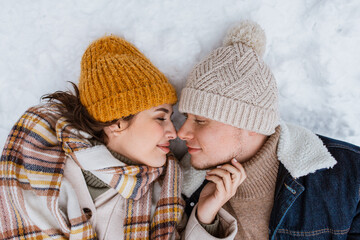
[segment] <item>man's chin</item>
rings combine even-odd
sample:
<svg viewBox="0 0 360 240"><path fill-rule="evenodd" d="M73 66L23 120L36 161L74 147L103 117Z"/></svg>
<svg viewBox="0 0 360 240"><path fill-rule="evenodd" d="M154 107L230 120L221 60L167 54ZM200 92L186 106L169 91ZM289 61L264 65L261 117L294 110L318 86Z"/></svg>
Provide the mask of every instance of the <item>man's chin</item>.
<svg viewBox="0 0 360 240"><path fill-rule="evenodd" d="M214 160L206 157L206 159L202 158L201 158L198 156L195 157L191 156L191 161L190 161L193 168L194 168L197 170L210 170L215 168L218 166L223 164L230 163L230 160L226 161L227 160L214 162ZM228 158L231 159L233 158Z"/></svg>
<svg viewBox="0 0 360 240"><path fill-rule="evenodd" d="M210 170L214 168L216 167L214 166L210 166L206 164L201 164L201 161L196 161L192 158L191 159L191 163L192 167L196 169L197 170ZM200 162L200 164L198 163Z"/></svg>
<svg viewBox="0 0 360 240"><path fill-rule="evenodd" d="M193 166L194 169L203 171L206 170L211 170L215 168L213 167L199 167Z"/></svg>

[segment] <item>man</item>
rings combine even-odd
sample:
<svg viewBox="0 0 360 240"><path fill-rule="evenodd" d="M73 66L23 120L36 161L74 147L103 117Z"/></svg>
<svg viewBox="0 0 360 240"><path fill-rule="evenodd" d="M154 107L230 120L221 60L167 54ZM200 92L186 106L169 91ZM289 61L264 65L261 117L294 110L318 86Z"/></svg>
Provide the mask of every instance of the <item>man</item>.
<svg viewBox="0 0 360 240"><path fill-rule="evenodd" d="M217 191L220 181L225 185L232 173L226 173L222 166L234 158L244 166L247 177L239 186L236 193L223 207L238 220L238 231L236 239L360 239L360 210L359 206L360 182L360 148L354 145L314 134L308 130L301 127L279 122L277 83L269 68L262 59L265 48L265 33L256 23L245 21L231 30L226 37L223 46L215 50L211 54L196 65L189 77L181 95L179 110L188 117L177 135L186 142L189 152L181 162L186 170L185 177L184 192L187 198L187 213L194 207L192 214L196 215L199 225L205 228L212 224L221 225L214 215L218 209L205 204L203 199ZM203 182L205 173L200 169L211 169L219 166L223 170L222 175L212 179L207 178L211 183ZM210 212L203 222L206 212ZM205 189L200 193L205 184Z"/></svg>

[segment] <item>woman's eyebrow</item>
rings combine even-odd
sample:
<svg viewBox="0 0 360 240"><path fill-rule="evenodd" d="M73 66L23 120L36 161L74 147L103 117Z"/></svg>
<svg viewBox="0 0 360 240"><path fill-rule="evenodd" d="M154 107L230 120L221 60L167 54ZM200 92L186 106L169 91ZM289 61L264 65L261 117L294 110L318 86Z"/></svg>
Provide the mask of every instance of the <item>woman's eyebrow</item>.
<svg viewBox="0 0 360 240"><path fill-rule="evenodd" d="M162 111L166 113L169 113L169 110L165 108L159 108L154 111Z"/></svg>
<svg viewBox="0 0 360 240"><path fill-rule="evenodd" d="M164 108L158 108L160 109L156 109L155 112L160 111L165 112L167 115L170 111L168 109ZM172 112L171 110L171 117L174 113L173 110Z"/></svg>

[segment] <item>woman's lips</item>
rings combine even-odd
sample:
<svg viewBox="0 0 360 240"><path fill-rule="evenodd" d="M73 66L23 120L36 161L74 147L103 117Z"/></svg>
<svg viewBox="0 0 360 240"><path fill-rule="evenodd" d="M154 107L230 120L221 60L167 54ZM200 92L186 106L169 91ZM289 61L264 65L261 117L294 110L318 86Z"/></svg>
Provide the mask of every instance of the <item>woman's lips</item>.
<svg viewBox="0 0 360 240"><path fill-rule="evenodd" d="M158 149L159 148L166 153L166 154L170 152L170 148L168 147L171 145L157 145Z"/></svg>

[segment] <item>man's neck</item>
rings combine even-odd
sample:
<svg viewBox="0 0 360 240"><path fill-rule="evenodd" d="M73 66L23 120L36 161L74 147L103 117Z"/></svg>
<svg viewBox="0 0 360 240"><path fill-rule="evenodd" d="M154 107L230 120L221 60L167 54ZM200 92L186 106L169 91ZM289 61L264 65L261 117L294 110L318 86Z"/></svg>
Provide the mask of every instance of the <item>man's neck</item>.
<svg viewBox="0 0 360 240"><path fill-rule="evenodd" d="M244 143L244 149L236 157L236 158L239 162L244 163L248 161L254 157L257 154L267 141L269 137L270 136L260 135L262 134L259 134L252 136L250 140L246 143Z"/></svg>

